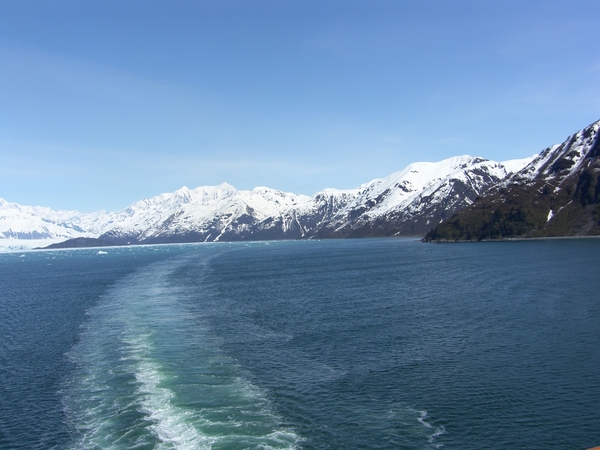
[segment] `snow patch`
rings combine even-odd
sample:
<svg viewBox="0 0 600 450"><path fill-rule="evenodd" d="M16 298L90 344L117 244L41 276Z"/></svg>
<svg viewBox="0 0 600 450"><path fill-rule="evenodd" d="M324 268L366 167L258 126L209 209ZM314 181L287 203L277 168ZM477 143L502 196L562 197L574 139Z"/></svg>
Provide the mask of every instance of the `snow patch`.
<svg viewBox="0 0 600 450"><path fill-rule="evenodd" d="M507 168L509 172L514 173L518 172L524 168L534 160L538 155L536 154L529 157L518 159L507 160L500 163Z"/></svg>

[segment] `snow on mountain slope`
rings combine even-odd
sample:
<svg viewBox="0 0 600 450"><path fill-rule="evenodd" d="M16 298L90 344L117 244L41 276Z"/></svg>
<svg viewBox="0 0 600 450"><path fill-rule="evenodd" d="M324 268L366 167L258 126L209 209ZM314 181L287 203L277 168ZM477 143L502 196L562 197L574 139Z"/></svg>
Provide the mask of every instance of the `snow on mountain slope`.
<svg viewBox="0 0 600 450"><path fill-rule="evenodd" d="M324 226L338 213L356 199L360 189L341 190L329 188L318 192L311 197L306 197L296 204L284 210L280 214L268 218L261 222L253 232L254 238L269 239L280 238L295 239L303 239L313 237L316 231Z"/></svg>
<svg viewBox="0 0 600 450"><path fill-rule="evenodd" d="M85 236L97 236L105 230L110 214L103 211L89 214L80 213L76 211L55 211L47 207L31 206L24 206L6 201L0 198L0 239L20 239L24 240L49 239L66 239Z"/></svg>
<svg viewBox="0 0 600 450"><path fill-rule="evenodd" d="M407 206L419 198L438 192L440 187L446 185L453 180L459 180L470 185L473 189L478 190L488 186L493 179L502 179L509 173L505 167L498 163L480 158L468 156L460 156L451 158L435 163L420 162L411 164L403 170L380 180L375 180L371 182L359 202L374 202L377 206L371 211L381 214Z"/></svg>
<svg viewBox="0 0 600 450"><path fill-rule="evenodd" d="M524 183L529 182L535 179L543 179L553 178L559 181L564 180L573 174L579 172L583 166L589 163L590 159L600 155L600 142L597 137L600 130L600 121L598 121L568 137L566 141L561 144L552 146L545 149L530 162L525 168L506 180L506 184L516 182Z"/></svg>
<svg viewBox="0 0 600 450"><path fill-rule="evenodd" d="M529 157L517 159L502 161L501 163L509 172L513 173L517 173L533 161L538 155L536 154Z"/></svg>
<svg viewBox="0 0 600 450"><path fill-rule="evenodd" d="M445 217L468 205L485 190L511 173L503 164L477 157L465 155L451 158L435 163L424 162L411 164L403 170L382 179L377 179L360 187L356 199L345 208L337 213L325 227L317 232L317 236L324 237L344 236L351 237L402 234L422 234ZM513 163L513 167L520 167L519 163Z"/></svg>
<svg viewBox="0 0 600 450"><path fill-rule="evenodd" d="M116 214L115 226L102 236L124 242L162 242L166 240L190 239L196 241L219 240L221 236L235 228L241 231L248 228L250 224L265 220L310 199L306 196L287 193L259 186L251 191L239 191L227 183L216 186L205 186L191 190L185 187L171 194L164 194L137 202Z"/></svg>

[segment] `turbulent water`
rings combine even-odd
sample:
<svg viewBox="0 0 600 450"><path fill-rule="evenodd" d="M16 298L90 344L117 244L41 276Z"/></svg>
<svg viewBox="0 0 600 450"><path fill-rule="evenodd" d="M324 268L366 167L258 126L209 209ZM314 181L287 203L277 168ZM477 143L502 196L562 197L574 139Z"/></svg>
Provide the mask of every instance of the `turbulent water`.
<svg viewBox="0 0 600 450"><path fill-rule="evenodd" d="M317 449L340 448L442 449L584 449L600 444L600 283L599 270L600 239L433 245L402 239L355 240L151 246L0 254L0 449Z"/></svg>

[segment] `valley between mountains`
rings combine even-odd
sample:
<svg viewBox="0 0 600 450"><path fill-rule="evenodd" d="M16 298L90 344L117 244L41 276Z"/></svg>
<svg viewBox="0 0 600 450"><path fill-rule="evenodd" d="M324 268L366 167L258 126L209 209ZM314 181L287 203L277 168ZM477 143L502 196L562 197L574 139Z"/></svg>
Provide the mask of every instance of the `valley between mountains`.
<svg viewBox="0 0 600 450"><path fill-rule="evenodd" d="M226 183L189 189L184 187L176 191L141 200L120 211L85 214L74 211L55 211L44 207L19 205L0 199L0 242L29 243L55 241L54 247L71 247L221 241L380 237L387 236L424 236L427 241L450 241L574 235L600 235L600 185L597 180L600 170L600 145L598 137L600 126L599 121L570 136L564 143L549 147L534 157L501 162L466 155L435 162L417 162L384 178L376 179L350 190L326 189L310 196L283 192L265 187L258 187L250 191L238 190Z"/></svg>

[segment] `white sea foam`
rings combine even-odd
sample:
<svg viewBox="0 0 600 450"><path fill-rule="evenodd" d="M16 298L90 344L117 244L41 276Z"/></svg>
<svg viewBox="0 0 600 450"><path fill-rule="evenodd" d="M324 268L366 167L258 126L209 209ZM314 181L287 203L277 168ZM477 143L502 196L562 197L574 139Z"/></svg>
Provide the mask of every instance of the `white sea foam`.
<svg viewBox="0 0 600 450"><path fill-rule="evenodd" d="M431 444L435 444L435 439L441 435L445 434L445 428L442 426L433 426L430 422L426 421L428 415L427 411L423 410L419 411L420 417L417 419L420 424L429 429L433 430L432 434L428 435L428 442ZM435 448L439 448L443 447L443 444L434 445Z"/></svg>
<svg viewBox="0 0 600 450"><path fill-rule="evenodd" d="M185 262L172 260L167 263L156 264L124 279L89 312L89 319L82 333L80 342L70 354L78 368L76 377L65 387L65 407L72 425L79 437L73 448L97 448L114 449L135 446L149 446L160 449L209 449L215 444L234 447L247 446L257 448L293 448L300 439L294 432L280 427L280 421L263 392L244 378L241 369L223 353L197 314L192 313L182 301L187 294L185 288L172 286L168 277Z"/></svg>
<svg viewBox="0 0 600 450"><path fill-rule="evenodd" d="M186 420L192 413L181 408L174 406L171 401L175 394L167 388L159 387L163 378L159 372L159 365L150 362L141 360L137 366L136 380L141 384L139 389L141 409L153 423L150 428L162 443L157 448L174 448L183 450L202 449L208 449L215 440L201 433Z"/></svg>

